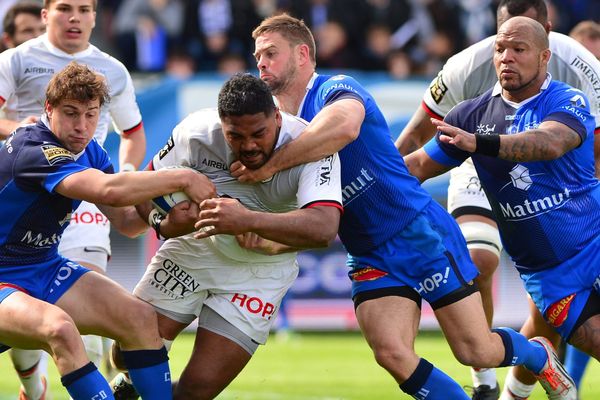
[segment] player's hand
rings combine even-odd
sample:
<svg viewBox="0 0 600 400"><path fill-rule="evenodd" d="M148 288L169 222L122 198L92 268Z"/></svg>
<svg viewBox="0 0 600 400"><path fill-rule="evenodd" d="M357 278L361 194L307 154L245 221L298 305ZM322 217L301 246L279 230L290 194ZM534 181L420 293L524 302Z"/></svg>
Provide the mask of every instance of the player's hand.
<svg viewBox="0 0 600 400"><path fill-rule="evenodd" d="M247 232L245 233L236 235L235 237L240 247L262 254L269 255L273 255L278 254L275 247L276 243L270 240L264 238L253 232Z"/></svg>
<svg viewBox="0 0 600 400"><path fill-rule="evenodd" d="M39 120L39 116L31 115L19 122L20 126L23 126L37 123Z"/></svg>
<svg viewBox="0 0 600 400"><path fill-rule="evenodd" d="M265 166L255 170L245 167L240 161L236 161L230 165L230 172L233 177L238 179L238 181L245 183L254 183L261 182L267 180L272 177L273 174L269 173Z"/></svg>
<svg viewBox="0 0 600 400"><path fill-rule="evenodd" d="M198 204L187 200L179 203L174 206L165 217L161 223L160 230L162 235L168 238L181 236L195 231L195 224L198 219L200 209Z"/></svg>
<svg viewBox="0 0 600 400"><path fill-rule="evenodd" d="M453 126L443 121L431 118L431 122L436 128L438 130L443 133L439 138L441 142L453 145L462 150L472 153L476 151L476 140L475 135Z"/></svg>
<svg viewBox="0 0 600 400"><path fill-rule="evenodd" d="M219 234L225 234L238 235L249 231L249 225L252 219L252 212L242 205L238 200L230 198L215 198L202 201L200 204L200 209L199 218L194 227L199 231L193 237L200 239Z"/></svg>
<svg viewBox="0 0 600 400"><path fill-rule="evenodd" d="M188 184L184 189L184 191L192 201L198 204L207 199L217 197L216 187L205 175L191 169L181 169L182 173L190 174Z"/></svg>

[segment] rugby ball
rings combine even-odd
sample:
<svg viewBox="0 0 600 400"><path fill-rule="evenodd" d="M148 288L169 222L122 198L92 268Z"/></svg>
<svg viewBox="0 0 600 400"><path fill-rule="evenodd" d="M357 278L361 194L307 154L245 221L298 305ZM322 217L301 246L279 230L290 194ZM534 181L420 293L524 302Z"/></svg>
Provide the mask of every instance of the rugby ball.
<svg viewBox="0 0 600 400"><path fill-rule="evenodd" d="M190 199L183 191L178 191L180 192L176 192L157 197L151 200L153 206L160 214L164 216L168 214L172 207L181 202Z"/></svg>

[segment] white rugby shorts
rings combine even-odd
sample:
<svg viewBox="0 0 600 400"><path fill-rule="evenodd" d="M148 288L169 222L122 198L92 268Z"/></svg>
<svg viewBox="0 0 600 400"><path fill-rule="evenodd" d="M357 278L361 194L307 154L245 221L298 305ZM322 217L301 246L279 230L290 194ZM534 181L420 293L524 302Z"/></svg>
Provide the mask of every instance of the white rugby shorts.
<svg viewBox="0 0 600 400"><path fill-rule="evenodd" d="M258 265L254 263L224 263L209 253L196 250L193 254L169 251L161 248L153 258L144 275L133 291L135 295L160 309L179 314L192 316L189 323L199 315L204 303L257 343L265 344L283 297L298 275L298 266L295 261L270 265Z"/></svg>
<svg viewBox="0 0 600 400"><path fill-rule="evenodd" d="M490 205L481 185L471 158L468 158L458 167L451 170L448 191L448 198L447 203L448 212L452 214L456 210L463 207L479 207L491 211Z"/></svg>
<svg viewBox="0 0 600 400"><path fill-rule="evenodd" d="M70 223L63 234L58 249L59 253L61 253L78 248L99 249L103 249L107 255L111 255L110 242L110 223L107 217L92 203L82 202L72 215Z"/></svg>

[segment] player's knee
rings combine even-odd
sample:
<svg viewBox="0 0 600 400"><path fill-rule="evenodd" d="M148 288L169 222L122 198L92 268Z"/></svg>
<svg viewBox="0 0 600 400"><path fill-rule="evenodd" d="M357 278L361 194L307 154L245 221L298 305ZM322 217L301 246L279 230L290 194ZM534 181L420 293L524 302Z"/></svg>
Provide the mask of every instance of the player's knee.
<svg viewBox="0 0 600 400"><path fill-rule="evenodd" d="M173 400L209 400L214 398L225 388L215 385L215 379L210 379L210 377L205 376L203 377L196 377L194 380L180 381L173 387Z"/></svg>
<svg viewBox="0 0 600 400"><path fill-rule="evenodd" d="M53 354L57 354L65 350L68 353L74 353L80 349L83 350L83 346L81 340L79 332L74 322L65 312L55 317L51 322L47 324L46 332L47 342Z"/></svg>
<svg viewBox="0 0 600 400"><path fill-rule="evenodd" d="M156 312L152 306L142 300L136 299L128 304L126 315L122 315L121 319L122 323L123 333L128 337L124 338L116 338L122 341L132 337L154 337L158 335L158 325Z"/></svg>
<svg viewBox="0 0 600 400"><path fill-rule="evenodd" d="M470 249L470 255L473 262L479 270L480 274L479 279L482 280L487 281L492 279L493 275L497 268L499 263L499 259L496 254L485 249Z"/></svg>
<svg viewBox="0 0 600 400"><path fill-rule="evenodd" d="M398 365L403 365L412 357L416 356L413 350L403 345L381 344L383 345L378 345L372 346L375 359L380 366L389 371L398 369Z"/></svg>

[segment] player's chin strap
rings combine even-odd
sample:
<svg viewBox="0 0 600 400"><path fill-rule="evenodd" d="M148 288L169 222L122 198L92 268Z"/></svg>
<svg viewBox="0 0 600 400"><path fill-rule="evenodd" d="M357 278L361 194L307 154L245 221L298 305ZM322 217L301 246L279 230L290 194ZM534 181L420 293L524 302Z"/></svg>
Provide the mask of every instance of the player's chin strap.
<svg viewBox="0 0 600 400"><path fill-rule="evenodd" d="M163 216L156 209L152 209L149 214L147 222L154 230L156 234L157 239L160 240L166 240L166 238L161 235L160 228L160 224L163 220Z"/></svg>

